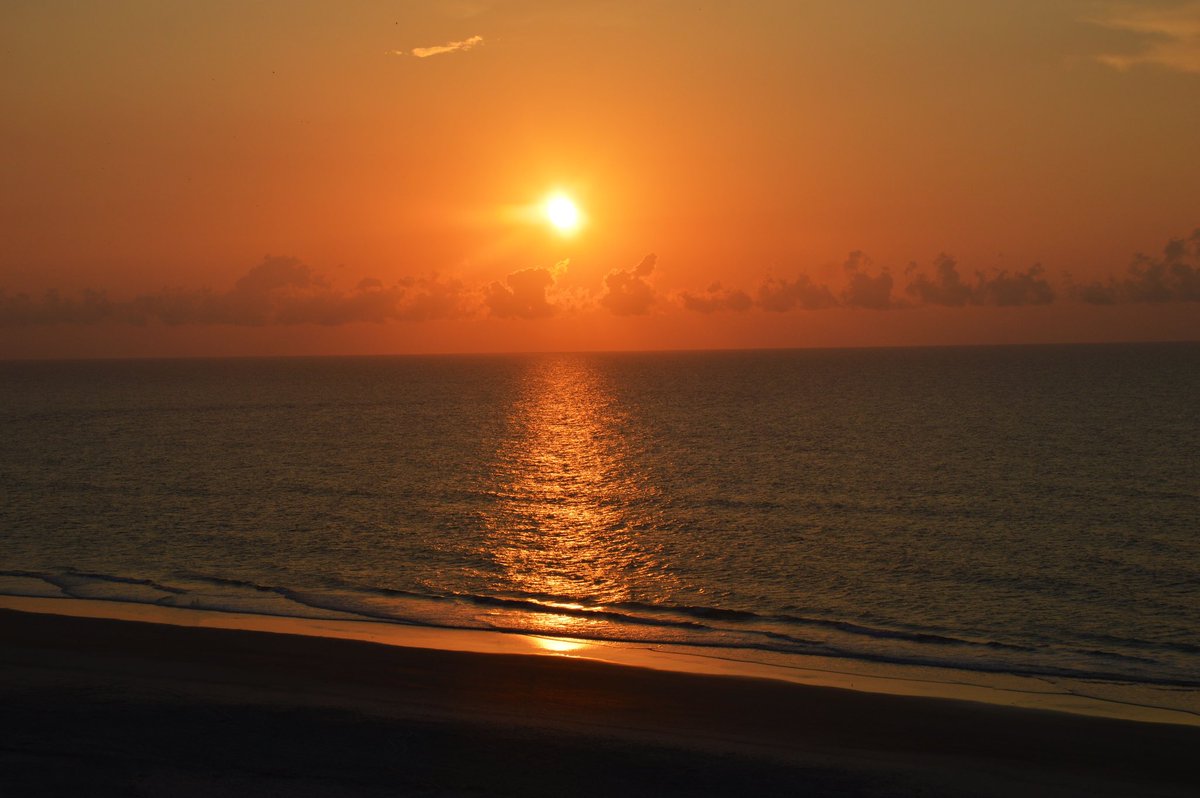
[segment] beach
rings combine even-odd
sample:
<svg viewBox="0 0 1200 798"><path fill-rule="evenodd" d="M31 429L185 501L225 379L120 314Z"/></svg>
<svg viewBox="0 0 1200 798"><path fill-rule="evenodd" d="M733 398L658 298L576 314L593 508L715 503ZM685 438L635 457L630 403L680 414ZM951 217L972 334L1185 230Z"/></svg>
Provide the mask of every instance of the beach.
<svg viewBox="0 0 1200 798"><path fill-rule="evenodd" d="M0 689L5 718L0 747L0 792L6 795L408 795L693 795L762 794L870 795L1194 795L1193 754L1200 749L1200 727L1097 718L944 699L878 694L741 677L681 673L621 666L572 657L485 653L393 646L355 640L0 610Z"/></svg>

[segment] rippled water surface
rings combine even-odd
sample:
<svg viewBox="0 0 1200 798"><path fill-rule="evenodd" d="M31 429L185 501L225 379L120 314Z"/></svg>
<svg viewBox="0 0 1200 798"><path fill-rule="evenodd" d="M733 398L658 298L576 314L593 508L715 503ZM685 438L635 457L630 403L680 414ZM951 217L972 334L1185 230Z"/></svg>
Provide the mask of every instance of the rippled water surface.
<svg viewBox="0 0 1200 798"><path fill-rule="evenodd" d="M1072 675L1196 691L1200 682L1200 352L1196 345L1117 346L341 359L201 360L0 364L0 593L89 597L314 617L358 617L447 626L544 631L567 635L945 665L971 670Z"/></svg>

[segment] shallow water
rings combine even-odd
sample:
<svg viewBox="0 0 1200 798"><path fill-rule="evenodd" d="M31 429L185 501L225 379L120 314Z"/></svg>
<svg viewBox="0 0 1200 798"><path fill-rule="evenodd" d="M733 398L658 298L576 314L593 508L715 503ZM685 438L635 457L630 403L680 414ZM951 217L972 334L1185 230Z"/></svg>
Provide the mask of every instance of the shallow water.
<svg viewBox="0 0 1200 798"><path fill-rule="evenodd" d="M1183 344L1098 346L458 357L0 363L0 593L70 596L310 617L360 617L429 625L532 631L589 638L685 644L767 656L804 654L1154 686L1186 705L1200 690L1200 346Z"/></svg>

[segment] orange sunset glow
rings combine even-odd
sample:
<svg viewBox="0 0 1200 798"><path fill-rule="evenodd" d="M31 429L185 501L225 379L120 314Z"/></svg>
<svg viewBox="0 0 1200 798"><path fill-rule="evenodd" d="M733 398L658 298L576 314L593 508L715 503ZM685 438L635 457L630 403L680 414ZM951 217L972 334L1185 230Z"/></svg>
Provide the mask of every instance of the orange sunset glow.
<svg viewBox="0 0 1200 798"><path fill-rule="evenodd" d="M6 0L0 17L0 796L578 796L582 798L798 796L1196 796L1200 709L1200 0Z"/></svg>
<svg viewBox="0 0 1200 798"><path fill-rule="evenodd" d="M1200 4L1193 2L874 2L630 3L584 2L275 3L185 7L123 0L72 7L19 3L0 9L6 68L0 80L6 172L0 195L0 357L322 354L922 345L1196 339L1200 334L1200 209L1195 131L1200 124Z"/></svg>

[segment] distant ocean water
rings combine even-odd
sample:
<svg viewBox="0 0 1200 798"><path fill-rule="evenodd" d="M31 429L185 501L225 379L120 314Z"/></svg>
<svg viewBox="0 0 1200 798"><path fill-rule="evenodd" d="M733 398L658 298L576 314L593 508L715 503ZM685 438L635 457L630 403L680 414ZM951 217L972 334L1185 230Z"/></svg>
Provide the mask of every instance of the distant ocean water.
<svg viewBox="0 0 1200 798"><path fill-rule="evenodd" d="M740 657L803 654L1149 686L1178 706L1198 708L1200 673L1200 345L1181 344L632 354L0 363L0 593L76 597L307 617L336 617L698 646Z"/></svg>

